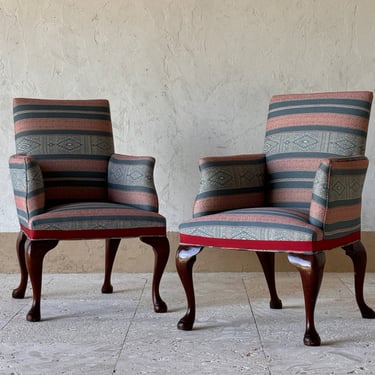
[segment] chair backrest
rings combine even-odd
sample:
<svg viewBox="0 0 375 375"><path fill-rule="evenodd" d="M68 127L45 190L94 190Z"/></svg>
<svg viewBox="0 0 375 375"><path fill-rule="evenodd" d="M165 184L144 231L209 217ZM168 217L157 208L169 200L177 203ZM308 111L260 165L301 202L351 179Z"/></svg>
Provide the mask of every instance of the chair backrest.
<svg viewBox="0 0 375 375"><path fill-rule="evenodd" d="M114 147L109 104L108 100L61 100L16 98L13 103L16 149L18 154L32 155L37 161L40 166L44 180L46 204L47 207L58 204L79 201L95 201L107 199L107 169L109 157L114 151Z"/></svg>
<svg viewBox="0 0 375 375"><path fill-rule="evenodd" d="M312 186L317 168L323 158L342 156L355 156L364 155L366 143L367 131L373 95L372 92L362 91L348 92L276 95L271 98L267 123L264 150L266 157L268 183L268 203L273 206L286 207L308 211L310 206Z"/></svg>

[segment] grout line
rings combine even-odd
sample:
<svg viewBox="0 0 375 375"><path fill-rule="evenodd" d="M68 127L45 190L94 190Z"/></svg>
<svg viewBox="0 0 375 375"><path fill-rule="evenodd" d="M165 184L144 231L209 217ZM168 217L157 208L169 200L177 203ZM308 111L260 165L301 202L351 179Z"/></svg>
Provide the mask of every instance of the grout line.
<svg viewBox="0 0 375 375"><path fill-rule="evenodd" d="M113 369L112 374L115 374L117 371L117 367L121 354L123 353L127 338L134 319L137 313L142 300L142 298L144 294L148 279L146 278L137 304L133 314L131 318L130 317L130 322L127 330L126 331L125 335L123 340Z"/></svg>
<svg viewBox="0 0 375 375"><path fill-rule="evenodd" d="M271 372L268 364L268 360L266 355L265 352L264 347L260 333L258 325L256 319L255 314L253 309L248 291L245 284L244 278L242 278L242 282L245 289L246 294L252 317L253 317L256 329L260 344L262 352L266 362L268 374L271 375Z"/></svg>

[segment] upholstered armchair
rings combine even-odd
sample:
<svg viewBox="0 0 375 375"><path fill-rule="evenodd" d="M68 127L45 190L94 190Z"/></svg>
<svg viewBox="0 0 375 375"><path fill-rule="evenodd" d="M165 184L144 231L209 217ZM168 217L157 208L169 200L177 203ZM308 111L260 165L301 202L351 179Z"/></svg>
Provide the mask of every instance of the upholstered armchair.
<svg viewBox="0 0 375 375"><path fill-rule="evenodd" d="M356 301L363 318L375 318L375 312L364 302L363 291L366 263L366 252L361 240L361 195L369 160L364 156L370 111L373 96L371 92L340 92L305 94L279 95L271 98L265 136L264 153L255 155L204 157L199 162L201 176L200 189L194 204L193 218L180 225L180 243L176 257L176 266L187 296L187 311L178 324L178 329L191 330L194 323L196 310L192 273L196 257L204 247L216 247L252 251L256 252L265 275L270 294L270 308L282 309L282 303L276 291L274 257L276 252L287 252L289 261L296 267L301 276L305 303L306 327L304 338L304 345L317 346L322 342L315 327L314 311L323 275L326 250L341 247L352 260L354 267Z"/></svg>
<svg viewBox="0 0 375 375"><path fill-rule="evenodd" d="M26 317L30 321L41 320L40 307L43 259L46 253L55 247L60 240L105 239L105 273L102 293L112 293L111 272L121 238L139 237L143 242L152 246L155 256L155 261L152 290L153 305L156 312L165 312L168 308L159 295L159 284L169 256L169 244L166 234L166 219L158 213L158 200L153 178L154 157L128 156L115 153L109 104L107 100L49 100L16 98L13 103L16 150L17 154L10 157L9 164L20 228L17 244L17 251L21 274L20 284L13 292L13 298L24 298L29 274L33 292L32 306Z"/></svg>

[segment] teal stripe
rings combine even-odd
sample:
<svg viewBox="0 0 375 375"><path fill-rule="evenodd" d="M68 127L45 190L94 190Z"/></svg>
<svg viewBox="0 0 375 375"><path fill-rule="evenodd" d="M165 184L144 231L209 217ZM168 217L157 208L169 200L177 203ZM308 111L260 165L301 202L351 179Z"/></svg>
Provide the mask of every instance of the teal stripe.
<svg viewBox="0 0 375 375"><path fill-rule="evenodd" d="M292 171L288 172L278 172L272 173L269 175L271 180L277 179L294 178L292 179L301 178L310 178L310 179L315 177L316 173L314 170L314 172L306 171Z"/></svg>
<svg viewBox="0 0 375 375"><path fill-rule="evenodd" d="M287 189L291 188L306 189L311 189L313 186L313 181L300 181L294 180L292 181L285 181L271 182L270 186L272 190L273 189Z"/></svg>
<svg viewBox="0 0 375 375"><path fill-rule="evenodd" d="M323 222L320 221L313 217L311 217L310 216L309 221L311 224L316 226L317 227L322 228L323 226Z"/></svg>
<svg viewBox="0 0 375 375"><path fill-rule="evenodd" d="M313 193L312 196L312 200L316 202L317 203L322 206L327 207L327 200Z"/></svg>
<svg viewBox="0 0 375 375"><path fill-rule="evenodd" d="M274 210L271 208L267 208L267 210L258 209L254 208L246 208L244 209L240 209L228 211L225 212L225 214L238 214L259 215L265 215L282 217L286 217L299 220L303 222L306 222L305 216L291 213L284 211Z"/></svg>
<svg viewBox="0 0 375 375"><path fill-rule="evenodd" d="M69 111L79 111L96 112L100 112L109 113L109 106L95 106L87 105L89 106L79 105L70 105L60 104L62 105L56 104L22 104L14 107L13 112L15 113L23 111L39 111L44 110L48 111L49 110L54 111L58 110Z"/></svg>
<svg viewBox="0 0 375 375"><path fill-rule="evenodd" d="M205 162L200 165L201 170L212 167L227 166L231 166L256 165L263 164L265 163L265 159L263 156L262 158L251 160L233 160L215 161L211 161Z"/></svg>
<svg viewBox="0 0 375 375"><path fill-rule="evenodd" d="M87 136L112 137L112 131L100 131L80 129L81 130L71 129L66 129L68 130L62 129L34 129L32 130L27 130L22 132L18 132L15 136L16 141L20 137L39 136L53 135L72 136L74 135Z"/></svg>
<svg viewBox="0 0 375 375"><path fill-rule="evenodd" d="M281 116L300 114L311 113L333 113L340 114L357 116L362 117L368 119L369 117L369 112L357 109L352 108L332 107L307 107L303 108L292 108L281 110L277 110L268 114L268 119L269 119Z"/></svg>
<svg viewBox="0 0 375 375"><path fill-rule="evenodd" d="M35 118L33 119L40 118L48 118L55 119L55 118L84 119L99 120L110 121L111 119L110 114L95 114L91 113L59 112L37 112L29 113L25 112L27 113L22 113L14 116L14 123L21 120Z"/></svg>
<svg viewBox="0 0 375 375"><path fill-rule="evenodd" d="M296 126L287 124L285 127L281 127L276 129L266 130L266 137L269 136L280 133L295 132L307 132L305 131L314 132L314 131L319 132L323 131L326 132L334 132L350 134L365 137L367 136L367 132L362 130L351 128L345 128L337 126L325 125L314 125L314 124L302 126L303 125L296 125Z"/></svg>
<svg viewBox="0 0 375 375"><path fill-rule="evenodd" d="M351 229L354 227L356 227L361 224L361 220L360 218L356 218L356 219L345 221L340 221L336 223L330 224L325 224L324 227L324 231L327 232L331 232L342 229Z"/></svg>
<svg viewBox="0 0 375 375"><path fill-rule="evenodd" d="M105 215L79 216L59 218L48 218L36 219L33 223L34 227L39 225L55 223L55 224L67 222L92 221L98 221L102 220L109 221L122 221L120 220L127 221L148 221L158 223L165 223L165 219L161 216L143 216L125 215L118 214L114 215Z"/></svg>
<svg viewBox="0 0 375 375"><path fill-rule="evenodd" d="M113 155L110 160L110 163L126 165L139 165L154 166L155 162L152 160L140 159L142 160L126 160L116 159L115 155L114 157Z"/></svg>
<svg viewBox="0 0 375 375"><path fill-rule="evenodd" d="M310 207L310 202L305 202L288 201L284 202L273 202L273 206L283 208L290 208L295 209L308 210Z"/></svg>
<svg viewBox="0 0 375 375"><path fill-rule="evenodd" d="M355 106L364 108L370 110L371 108L371 103L365 100L354 99L336 98L324 98L318 99L301 99L278 102L271 103L269 107L271 110L279 108L293 106L316 105L326 105L324 104L338 105Z"/></svg>
<svg viewBox="0 0 375 375"><path fill-rule="evenodd" d="M156 193L155 189L143 186L134 185L125 185L108 183L108 188L118 190L125 191L129 191L142 192L149 193L155 195Z"/></svg>
<svg viewBox="0 0 375 375"><path fill-rule="evenodd" d="M342 155L332 153L320 152L306 152L302 151L300 152L292 152L278 153L271 155L268 154L266 157L267 162L274 160L283 159L291 159L295 158L296 159L300 158L304 159L308 158L313 159L319 159L333 157L342 157Z"/></svg>
<svg viewBox="0 0 375 375"><path fill-rule="evenodd" d="M107 173L105 172L93 172L77 171L73 171L65 170L67 171L51 172L43 172L43 176L47 179L52 178L75 178L94 179L106 179L107 177Z"/></svg>
<svg viewBox="0 0 375 375"><path fill-rule="evenodd" d="M256 193L260 192L264 190L264 189L263 185L259 187L243 188L233 189L213 190L197 194L196 200L198 200L211 197L226 196L234 195L249 194Z"/></svg>
<svg viewBox="0 0 375 375"><path fill-rule="evenodd" d="M367 168L363 169L344 169L331 168L331 176L354 175L361 175L365 176L367 171Z"/></svg>
<svg viewBox="0 0 375 375"><path fill-rule="evenodd" d="M77 164L79 161L86 160L109 160L109 155L105 154L106 155L81 154L32 154L33 158L43 161L44 160L64 160L77 159Z"/></svg>
<svg viewBox="0 0 375 375"><path fill-rule="evenodd" d="M361 197L357 198L349 199L330 201L328 203L328 208L335 208L339 207L356 205L360 204L362 200L361 201Z"/></svg>
<svg viewBox="0 0 375 375"><path fill-rule="evenodd" d="M27 193L25 191L15 190L14 191L14 195L18 197L27 198L32 198L40 194L44 193L44 188L40 188L31 191Z"/></svg>

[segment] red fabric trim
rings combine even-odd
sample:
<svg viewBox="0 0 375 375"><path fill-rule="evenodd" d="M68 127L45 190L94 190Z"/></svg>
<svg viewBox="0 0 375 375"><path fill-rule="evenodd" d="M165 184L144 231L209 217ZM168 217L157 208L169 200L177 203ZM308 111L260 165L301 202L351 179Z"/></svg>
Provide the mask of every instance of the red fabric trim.
<svg viewBox="0 0 375 375"><path fill-rule="evenodd" d="M208 246L224 248L239 249L259 251L261 250L266 251L294 252L298 253L311 252L315 252L332 249L340 246L344 246L357 241L360 240L360 232L356 232L356 233L335 239L329 239L317 241L274 241L252 240L225 239L217 238L210 238L184 234L180 234L180 244L203 246Z"/></svg>
<svg viewBox="0 0 375 375"><path fill-rule="evenodd" d="M51 230L31 230L21 225L22 230L29 239L34 240L45 240L50 239L63 240L86 239L94 239L117 238L137 237L144 236L166 236L166 227L157 227L135 228L123 229L81 230L73 231Z"/></svg>

